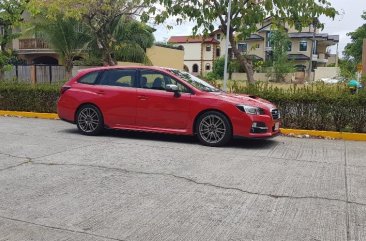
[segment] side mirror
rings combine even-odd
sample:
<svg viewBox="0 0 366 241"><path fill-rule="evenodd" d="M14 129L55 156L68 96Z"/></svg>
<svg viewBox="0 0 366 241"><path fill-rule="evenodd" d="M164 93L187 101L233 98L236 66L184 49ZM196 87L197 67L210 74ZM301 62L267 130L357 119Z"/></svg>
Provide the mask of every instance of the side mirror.
<svg viewBox="0 0 366 241"><path fill-rule="evenodd" d="M169 92L173 92L175 97L179 97L181 96L177 85L172 84L168 84L167 86L166 84L166 91Z"/></svg>

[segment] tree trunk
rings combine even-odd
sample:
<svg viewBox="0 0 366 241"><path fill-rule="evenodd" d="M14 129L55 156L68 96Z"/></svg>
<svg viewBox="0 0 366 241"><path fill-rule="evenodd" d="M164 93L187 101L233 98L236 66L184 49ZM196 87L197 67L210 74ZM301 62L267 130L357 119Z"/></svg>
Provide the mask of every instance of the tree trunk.
<svg viewBox="0 0 366 241"><path fill-rule="evenodd" d="M63 64L65 68L66 72L66 77L65 75L66 80L68 80L72 77L73 61L73 57L74 57L73 55L69 56L67 54L67 58L65 55L63 58Z"/></svg>
<svg viewBox="0 0 366 241"><path fill-rule="evenodd" d="M104 55L103 60L104 65L109 66L113 66L117 65L117 64L112 57L112 55L110 51L105 49L104 51L105 51L103 55Z"/></svg>
<svg viewBox="0 0 366 241"><path fill-rule="evenodd" d="M240 53L236 45L236 43L234 38L233 33L230 33L229 40L230 38L230 43L232 47L232 50L241 67L244 69L247 75L248 83L255 83L254 74L253 65L252 61L248 59Z"/></svg>

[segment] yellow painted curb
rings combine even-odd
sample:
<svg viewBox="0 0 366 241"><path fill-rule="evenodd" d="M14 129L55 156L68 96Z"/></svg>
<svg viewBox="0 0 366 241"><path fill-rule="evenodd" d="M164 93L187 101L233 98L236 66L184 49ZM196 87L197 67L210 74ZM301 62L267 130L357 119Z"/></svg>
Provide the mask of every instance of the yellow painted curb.
<svg viewBox="0 0 366 241"><path fill-rule="evenodd" d="M287 135L307 135L315 137L321 137L326 138L339 139L357 141L366 141L366 134L360 133L337 132L331 131L325 131L307 130L287 129L282 129L281 127L281 133Z"/></svg>
<svg viewBox="0 0 366 241"><path fill-rule="evenodd" d="M287 129L281 128L280 130L282 134L289 135L310 135L308 136L327 138L338 139L358 141L366 141L366 134L358 133L339 132L327 131L305 130L291 129ZM28 118L51 119L59 119L58 115L54 113L44 113L28 112L12 111L8 111L0 110L0 116L7 116L24 117Z"/></svg>
<svg viewBox="0 0 366 241"><path fill-rule="evenodd" d="M31 118L48 119L59 119L58 115L54 113L43 113L29 112L11 111L6 111L0 110L0 116L9 116L22 117Z"/></svg>

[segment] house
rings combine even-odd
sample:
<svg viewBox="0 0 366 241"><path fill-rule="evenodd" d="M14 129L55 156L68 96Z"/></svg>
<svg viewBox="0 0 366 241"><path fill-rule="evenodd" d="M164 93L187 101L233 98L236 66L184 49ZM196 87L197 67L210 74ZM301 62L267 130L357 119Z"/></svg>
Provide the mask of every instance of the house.
<svg viewBox="0 0 366 241"><path fill-rule="evenodd" d="M20 37L12 41L12 48L17 54L19 59L23 59L26 64L39 64L56 65L61 64L59 56L45 41L33 34L28 33L21 28L17 28L13 30L18 33L22 33ZM30 22L31 17L28 12L24 12L22 16L25 22Z"/></svg>
<svg viewBox="0 0 366 241"><path fill-rule="evenodd" d="M221 50L222 48L220 40L219 40L214 37L192 36L171 36L167 43L177 46L181 47L184 51L184 69L188 72L196 74L201 74L212 71L213 64L216 59L222 56Z"/></svg>
<svg viewBox="0 0 366 241"><path fill-rule="evenodd" d="M310 64L310 60L312 57L313 69L323 67L336 62L337 56L329 54L329 47L338 44L339 40L339 35L330 35L326 33L321 33L316 28L315 30L311 27L304 29L299 33L295 28L288 26L284 26L287 32L291 43L288 47L288 58L294 61L295 67L300 71L304 71L308 69ZM190 36L172 36L168 41L168 43L183 47L185 51L184 61L186 70L194 74L204 75L212 70L213 62L218 58L224 56L226 41L225 34L220 30L216 30L207 37L199 36L194 37ZM249 56L251 59L265 61L270 60L273 52L270 40L271 33L273 30L271 19L267 18L262 24L258 26L258 30L245 40L236 42L237 47L242 54ZM311 54L312 49L311 45L313 38L315 39L313 53ZM229 45L229 56L235 58L232 54L231 48Z"/></svg>

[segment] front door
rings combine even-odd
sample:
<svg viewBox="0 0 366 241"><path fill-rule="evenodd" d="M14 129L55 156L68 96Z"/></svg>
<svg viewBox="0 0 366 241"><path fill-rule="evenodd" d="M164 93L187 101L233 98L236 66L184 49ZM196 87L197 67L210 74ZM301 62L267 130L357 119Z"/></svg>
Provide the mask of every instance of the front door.
<svg viewBox="0 0 366 241"><path fill-rule="evenodd" d="M139 75L140 83L140 87L137 91L137 108L136 123L138 126L143 128L171 130L184 132L187 129L190 122L190 114L191 94L189 89L178 81L166 74L155 70L141 70ZM165 86L168 84L177 84L180 90L180 96L175 98L174 93L165 91Z"/></svg>

